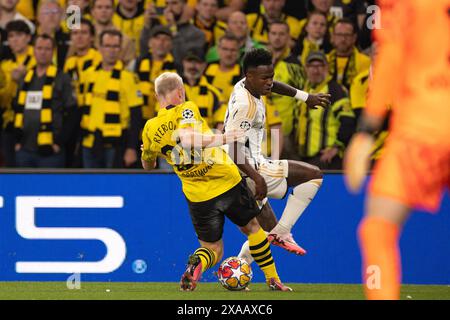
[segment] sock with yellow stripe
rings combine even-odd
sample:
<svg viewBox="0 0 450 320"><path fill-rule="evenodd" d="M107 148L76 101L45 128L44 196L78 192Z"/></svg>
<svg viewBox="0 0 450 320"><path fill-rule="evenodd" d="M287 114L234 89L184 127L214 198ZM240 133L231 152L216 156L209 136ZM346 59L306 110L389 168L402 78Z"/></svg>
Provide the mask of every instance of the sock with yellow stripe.
<svg viewBox="0 0 450 320"><path fill-rule="evenodd" d="M197 255L198 255L202 263L202 272L204 272L208 269L214 266L217 262L217 257L216 253L212 250L208 248L204 247L200 247L193 253Z"/></svg>
<svg viewBox="0 0 450 320"><path fill-rule="evenodd" d="M270 248L270 244L265 233L262 228L258 228L260 229L255 233L248 235L248 237L250 252L255 261L263 272L268 283L271 278L275 278L279 282L279 277L277 273L275 263L274 263Z"/></svg>

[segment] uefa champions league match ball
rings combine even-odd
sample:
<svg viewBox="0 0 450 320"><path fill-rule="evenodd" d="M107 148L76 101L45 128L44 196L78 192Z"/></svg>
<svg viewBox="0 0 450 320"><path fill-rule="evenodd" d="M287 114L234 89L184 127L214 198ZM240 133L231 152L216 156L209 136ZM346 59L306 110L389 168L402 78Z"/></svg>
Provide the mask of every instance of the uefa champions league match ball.
<svg viewBox="0 0 450 320"><path fill-rule="evenodd" d="M253 275L252 269L248 263L244 259L237 257L229 257L223 261L219 267L217 275L218 275L218 279L222 286L227 289L233 291L239 291L244 289L248 286L252 279Z"/></svg>

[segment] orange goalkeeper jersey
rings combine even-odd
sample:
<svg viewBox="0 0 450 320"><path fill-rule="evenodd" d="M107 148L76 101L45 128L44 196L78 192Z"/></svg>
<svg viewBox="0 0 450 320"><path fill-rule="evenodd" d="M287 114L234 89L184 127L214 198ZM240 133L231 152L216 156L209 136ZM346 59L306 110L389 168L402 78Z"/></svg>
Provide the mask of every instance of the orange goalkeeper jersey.
<svg viewBox="0 0 450 320"><path fill-rule="evenodd" d="M381 28L374 31L375 39L379 45L374 68L373 78L370 85L366 111L368 115L377 116L383 116L385 112L387 103L394 101L393 116L391 124L392 133L405 133L420 141L446 146L450 146L450 0L380 0Z"/></svg>

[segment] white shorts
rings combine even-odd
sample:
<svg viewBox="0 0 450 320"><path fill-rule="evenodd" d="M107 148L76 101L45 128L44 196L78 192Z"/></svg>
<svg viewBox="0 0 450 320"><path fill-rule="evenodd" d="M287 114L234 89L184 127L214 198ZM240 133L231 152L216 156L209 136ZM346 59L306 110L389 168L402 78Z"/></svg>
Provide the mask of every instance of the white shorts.
<svg viewBox="0 0 450 320"><path fill-rule="evenodd" d="M287 178L288 176L288 160L267 160L264 162L260 163L258 170L259 174L263 177L266 183L268 192L267 195L268 198L280 199L284 197L288 190ZM251 178L247 177L246 180L247 184L254 194L255 188L255 183ZM268 199L264 199L261 203L265 203Z"/></svg>

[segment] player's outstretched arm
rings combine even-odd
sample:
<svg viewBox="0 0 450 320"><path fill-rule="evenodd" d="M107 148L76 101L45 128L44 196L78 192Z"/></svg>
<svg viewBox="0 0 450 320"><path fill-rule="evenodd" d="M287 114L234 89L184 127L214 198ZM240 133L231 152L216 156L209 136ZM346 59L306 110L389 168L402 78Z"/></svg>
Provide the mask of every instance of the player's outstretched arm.
<svg viewBox="0 0 450 320"><path fill-rule="evenodd" d="M331 95L329 94L317 93L319 94L310 94L304 91L295 88L287 84L277 81L273 82L272 92L282 95L287 96L293 97L306 103L308 107L312 108L316 108L317 105L321 106L326 107L330 105L330 101Z"/></svg>
<svg viewBox="0 0 450 320"><path fill-rule="evenodd" d="M232 143L245 136L245 132L242 130L235 130L229 131L223 134L204 134L194 130L193 128L188 128L179 129L179 136L181 144L183 148L198 148L215 147L230 143Z"/></svg>

